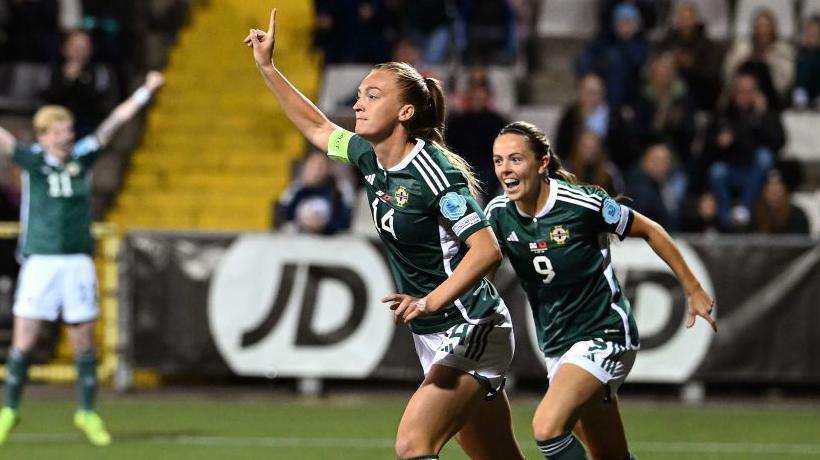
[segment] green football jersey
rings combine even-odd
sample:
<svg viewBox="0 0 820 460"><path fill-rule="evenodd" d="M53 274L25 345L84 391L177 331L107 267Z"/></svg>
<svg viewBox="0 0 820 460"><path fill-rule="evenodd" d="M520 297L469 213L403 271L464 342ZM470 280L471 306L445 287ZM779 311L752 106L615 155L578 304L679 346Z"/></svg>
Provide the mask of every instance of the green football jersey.
<svg viewBox="0 0 820 460"><path fill-rule="evenodd" d="M424 297L444 282L461 261L467 250L465 240L476 231L489 225L481 209L470 194L463 174L451 165L442 151L432 144L417 139L415 147L400 163L388 169L383 168L378 162L373 146L363 138L343 129L337 129L331 136L328 147L328 155L333 159L349 163L355 167L363 178L372 217L379 235L387 250L388 261L399 293L407 294L415 297ZM410 324L410 329L417 334L440 332L465 321L476 323L490 316L503 305L494 286L485 279L481 279L451 304L436 314L414 320Z"/></svg>
<svg viewBox="0 0 820 460"><path fill-rule="evenodd" d="M90 169L99 154L100 146L95 136L89 135L75 143L69 158L63 163L46 154L42 146L38 144L25 146L18 143L15 149L13 159L23 169L22 188L20 249L23 255L94 254L94 244L91 232L91 177Z"/></svg>
<svg viewBox="0 0 820 460"><path fill-rule="evenodd" d="M550 191L546 206L535 216L524 215L505 194L488 202L485 212L504 252L508 257L528 297L536 327L540 349L549 357L560 356L576 342L597 338L609 340L628 346L638 346L638 334L628 301L623 294L612 268L609 247L609 236L612 232L622 240L627 234L634 218L633 210L617 203L598 187L574 185L550 178Z"/></svg>

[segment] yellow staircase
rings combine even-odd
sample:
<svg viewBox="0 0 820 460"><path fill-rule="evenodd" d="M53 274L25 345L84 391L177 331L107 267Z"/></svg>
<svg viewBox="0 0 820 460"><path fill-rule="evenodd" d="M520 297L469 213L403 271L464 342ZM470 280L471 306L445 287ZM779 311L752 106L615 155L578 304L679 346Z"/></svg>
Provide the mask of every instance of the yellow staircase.
<svg viewBox="0 0 820 460"><path fill-rule="evenodd" d="M191 24L181 32L178 44L172 51L166 73L166 84L159 94L149 116L143 143L134 153L121 191L108 217L122 228L194 229L211 230L260 230L270 228L272 204L289 182L292 160L304 153L305 141L289 122L266 87L253 62L252 51L240 43L251 27L267 29L270 7L278 7L275 61L295 86L315 101L320 79L319 57L311 50L311 34L314 19L313 2L309 0L210 0L193 6Z"/></svg>

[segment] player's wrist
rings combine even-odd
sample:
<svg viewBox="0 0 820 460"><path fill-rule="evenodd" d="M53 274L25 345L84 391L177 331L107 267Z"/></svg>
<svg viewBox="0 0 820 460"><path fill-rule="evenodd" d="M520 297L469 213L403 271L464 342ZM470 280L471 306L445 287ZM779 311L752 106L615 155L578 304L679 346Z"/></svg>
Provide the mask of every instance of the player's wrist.
<svg viewBox="0 0 820 460"><path fill-rule="evenodd" d="M132 96L137 103L141 106L143 106L149 102L152 96L152 90L145 85L142 85L134 92Z"/></svg>

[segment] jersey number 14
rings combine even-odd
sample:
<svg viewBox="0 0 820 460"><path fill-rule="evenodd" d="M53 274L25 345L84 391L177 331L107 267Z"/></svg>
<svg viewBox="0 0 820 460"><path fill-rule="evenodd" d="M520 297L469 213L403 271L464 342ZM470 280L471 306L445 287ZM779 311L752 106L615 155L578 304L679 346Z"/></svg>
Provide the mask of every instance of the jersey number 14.
<svg viewBox="0 0 820 460"><path fill-rule="evenodd" d="M374 223L378 232L382 233L383 230L388 232L392 235L394 239L398 240L394 228L394 214L395 210L391 207L379 221L378 216L378 208L379 198L375 198L372 203L373 217Z"/></svg>

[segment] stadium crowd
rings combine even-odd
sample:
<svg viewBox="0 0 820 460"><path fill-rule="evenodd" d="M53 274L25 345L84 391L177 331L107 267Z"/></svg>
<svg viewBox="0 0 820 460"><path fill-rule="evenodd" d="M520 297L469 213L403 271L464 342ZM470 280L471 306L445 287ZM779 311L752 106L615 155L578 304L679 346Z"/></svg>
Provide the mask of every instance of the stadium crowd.
<svg viewBox="0 0 820 460"><path fill-rule="evenodd" d="M599 0L596 33L574 60L575 96L562 110L558 121L551 141L567 167L585 182L598 185L630 202L634 208L674 232L758 233L810 233L807 215L796 205L771 207L777 199L788 204L790 195L802 182L802 166L781 156L787 139L782 120L783 110L820 111L820 10L804 16L793 44L778 31L777 10L764 7L754 11L748 33L727 41L711 39L696 2L659 2L644 0ZM455 68L465 78L445 78L451 95L447 142L471 163L484 185L484 201L494 197L498 188L490 163L492 142L509 115L496 106L488 67L518 65L531 70L538 43L533 19L544 2L521 0L450 1L348 0L317 0L315 44L324 56L325 64L356 63L364 64L394 60L408 62L434 77L444 67ZM356 29L358 34L344 34L337 31ZM728 2L736 10L740 1Z"/></svg>

